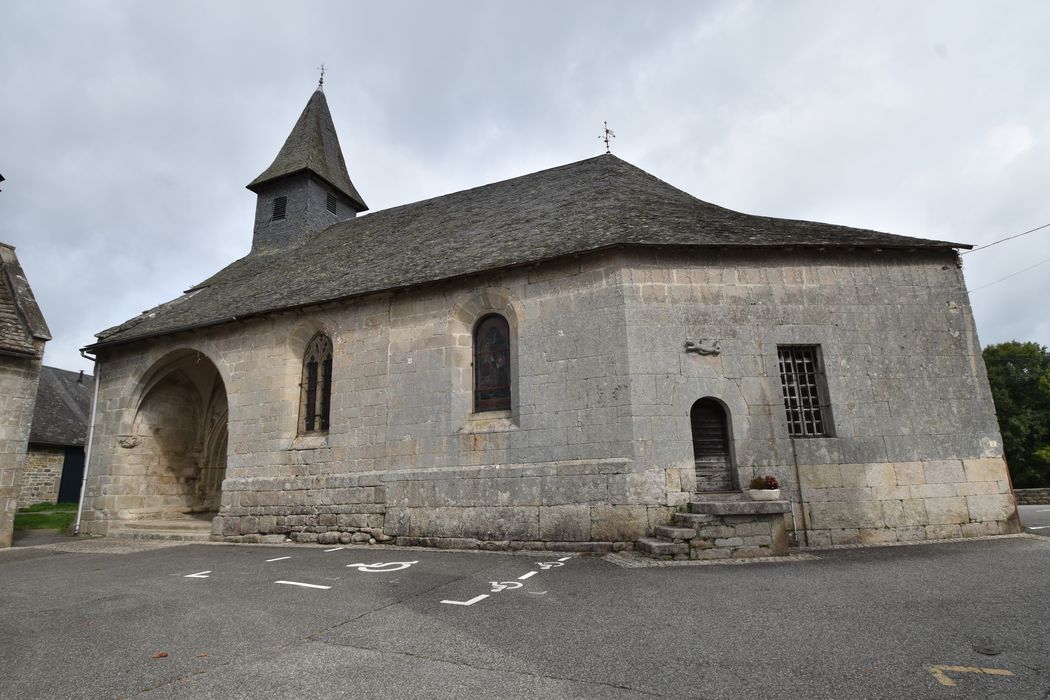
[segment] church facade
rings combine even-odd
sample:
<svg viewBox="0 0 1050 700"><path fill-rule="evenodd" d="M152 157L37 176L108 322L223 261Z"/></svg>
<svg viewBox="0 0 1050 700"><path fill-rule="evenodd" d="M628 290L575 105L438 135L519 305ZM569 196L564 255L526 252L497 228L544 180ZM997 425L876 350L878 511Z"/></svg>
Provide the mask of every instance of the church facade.
<svg viewBox="0 0 1050 700"><path fill-rule="evenodd" d="M365 216L366 205L349 178L323 92L314 93L273 165L248 186L259 196L252 252L181 296L101 334L93 345L99 386L82 530L109 535L145 521L208 514L213 539L252 541L389 542L462 547L608 550L635 546L657 553L706 558L783 553L788 545L920 540L1016 532L1019 524L958 255L961 245L816 223L745 215L702 202L610 154ZM759 502L748 494L753 477L777 478L781 497Z"/></svg>

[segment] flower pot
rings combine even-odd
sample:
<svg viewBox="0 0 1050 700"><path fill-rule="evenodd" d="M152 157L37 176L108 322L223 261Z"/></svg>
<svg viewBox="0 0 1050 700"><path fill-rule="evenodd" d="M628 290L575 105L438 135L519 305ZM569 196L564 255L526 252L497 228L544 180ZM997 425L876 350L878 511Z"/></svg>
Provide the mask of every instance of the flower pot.
<svg viewBox="0 0 1050 700"><path fill-rule="evenodd" d="M752 500L770 501L779 499L781 494L781 489L752 489L748 491Z"/></svg>

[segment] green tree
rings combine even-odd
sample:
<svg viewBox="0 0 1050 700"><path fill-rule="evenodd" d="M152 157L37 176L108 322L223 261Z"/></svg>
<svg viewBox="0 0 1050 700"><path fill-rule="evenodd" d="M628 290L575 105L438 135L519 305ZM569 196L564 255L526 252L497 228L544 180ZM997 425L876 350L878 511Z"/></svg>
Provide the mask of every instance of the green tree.
<svg viewBox="0 0 1050 700"><path fill-rule="evenodd" d="M1014 485L1019 488L1042 487L1050 486L1050 350L1033 342L1010 341L986 347L983 354L1001 431L1007 460Z"/></svg>

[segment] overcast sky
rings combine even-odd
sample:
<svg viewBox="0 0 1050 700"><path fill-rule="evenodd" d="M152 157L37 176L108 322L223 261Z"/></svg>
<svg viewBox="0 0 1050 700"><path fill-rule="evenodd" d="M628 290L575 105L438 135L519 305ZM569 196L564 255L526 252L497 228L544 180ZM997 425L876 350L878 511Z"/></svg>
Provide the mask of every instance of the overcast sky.
<svg viewBox="0 0 1050 700"><path fill-rule="evenodd" d="M92 370L78 352L98 332L178 294L249 251L256 197L243 187L270 164L317 83L317 65L326 64L325 89L353 182L374 211L598 155L603 119L616 131L613 153L701 199L749 213L823 221L908 235L983 244L1050 222L1050 4L1044 0L988 2L772 2L495 2L190 2L5 0L0 5L0 174L0 240L14 244L53 334L44 362L61 368ZM963 257L982 344L1018 339L1050 345L1050 228ZM991 283L1043 261L1047 263L997 284Z"/></svg>

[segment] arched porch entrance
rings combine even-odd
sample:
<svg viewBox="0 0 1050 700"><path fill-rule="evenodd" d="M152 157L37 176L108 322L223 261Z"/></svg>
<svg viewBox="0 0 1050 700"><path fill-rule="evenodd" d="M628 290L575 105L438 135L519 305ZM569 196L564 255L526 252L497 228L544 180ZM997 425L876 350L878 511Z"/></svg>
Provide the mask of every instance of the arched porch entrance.
<svg viewBox="0 0 1050 700"><path fill-rule="evenodd" d="M731 451L728 415L722 403L710 398L701 398L691 406L690 415L697 492L719 492L732 490L736 487Z"/></svg>
<svg viewBox="0 0 1050 700"><path fill-rule="evenodd" d="M209 513L219 510L227 456L227 419L228 407L225 386L214 364L205 356L194 351L182 351L171 356L146 377L129 436L122 442L129 450L127 461L128 472L137 475L130 484L141 498L139 507L122 515L128 519L164 519L192 513Z"/></svg>

